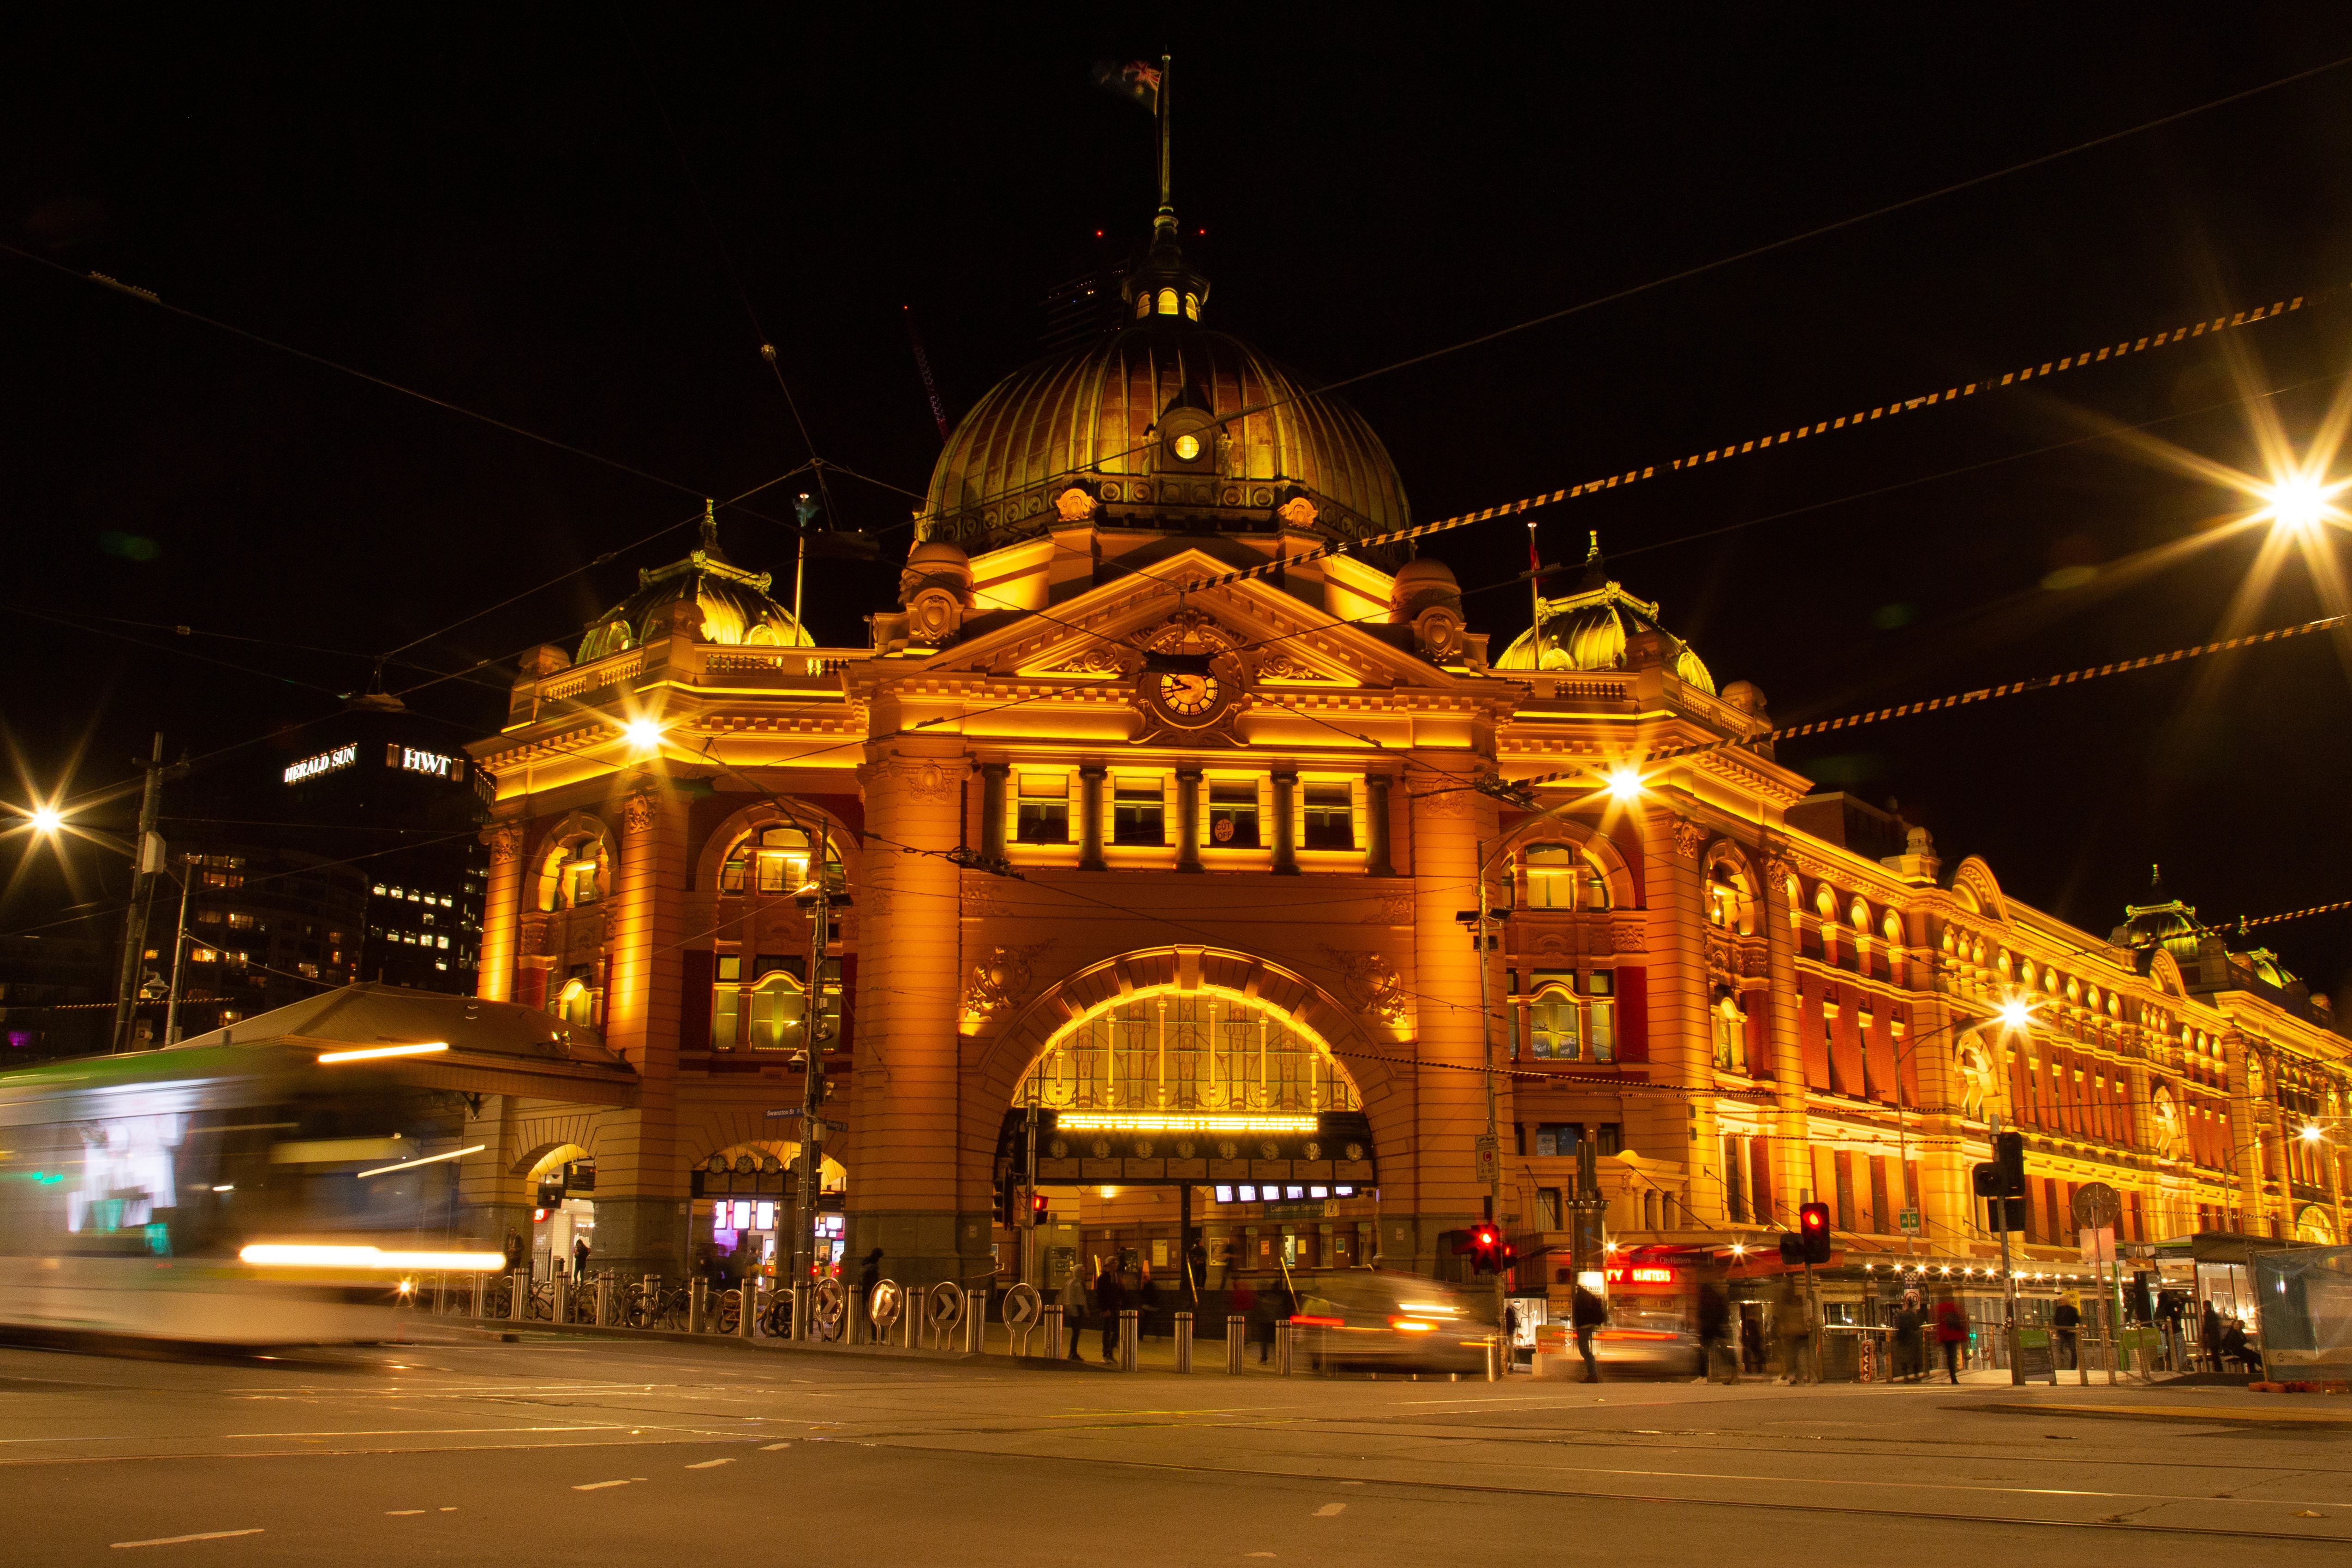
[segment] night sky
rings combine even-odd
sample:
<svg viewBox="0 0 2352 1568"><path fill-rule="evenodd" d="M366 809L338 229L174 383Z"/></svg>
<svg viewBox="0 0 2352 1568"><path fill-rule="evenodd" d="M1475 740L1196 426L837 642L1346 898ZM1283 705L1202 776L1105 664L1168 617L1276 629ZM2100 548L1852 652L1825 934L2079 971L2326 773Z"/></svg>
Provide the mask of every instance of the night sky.
<svg viewBox="0 0 2352 1568"><path fill-rule="evenodd" d="M911 305L951 420L1035 350L1038 298L1108 238L1139 246L1153 205L1150 120L1088 83L1093 60L1174 51L1177 199L1220 325L1314 376L1349 377L2352 56L2352 15L2340 7L2218 7L2151 27L2138 8L1889 33L1781 10L1649 7L1633 22L1482 29L1473 13L1249 10L1129 28L1094 10L1026 21L987 10L782 7L765 18L593 5L437 13L92 15L86 32L0 36L0 240L642 471L635 476L322 368L14 256L0 256L0 468L10 638L0 713L26 788L89 793L131 778L153 730L222 770L282 767L385 652L520 594L386 665L393 691L578 630L688 541L701 496L748 491L811 455L757 347L772 340L819 455L918 493L940 445L904 325ZM2134 655L2327 612L2299 560L2236 608L2263 534L2215 527L2249 507L2211 466L2259 473L2258 415L2301 450L2336 392L2352 343L2352 65L1363 383L1348 393L1384 436L1423 521L2301 294L2322 302L2282 319L1543 512L1546 559L1580 559L1588 530L1724 682L1754 680L1784 724ZM2316 636L2281 647L1783 747L1781 759L1926 823L1946 858L1984 853L2012 894L2103 935L2161 861L2168 885L2214 922L2352 897L2347 643ZM1497 651L1527 624L1524 528L1507 521L1441 539ZM811 627L823 643L865 643L864 612L890 606L893 566L813 566ZM2320 988L2352 983L2352 914L2272 927L2264 938ZM789 578L793 481L724 515L728 551ZM410 695L457 743L499 722L507 674L489 668ZM833 523L908 538L908 496L835 476ZM68 896L45 856L0 901L0 930L37 925ZM121 862L82 849L81 892L121 886Z"/></svg>

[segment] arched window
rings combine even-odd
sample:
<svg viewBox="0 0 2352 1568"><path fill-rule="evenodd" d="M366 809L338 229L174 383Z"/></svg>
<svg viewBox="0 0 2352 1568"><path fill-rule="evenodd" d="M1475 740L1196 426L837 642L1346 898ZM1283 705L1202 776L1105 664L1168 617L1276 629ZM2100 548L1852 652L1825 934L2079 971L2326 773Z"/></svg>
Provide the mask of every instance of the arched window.
<svg viewBox="0 0 2352 1568"><path fill-rule="evenodd" d="M1158 313L1161 315L1173 316L1179 313L1178 291L1171 287L1162 287L1157 294L1156 306Z"/></svg>
<svg viewBox="0 0 2352 1568"><path fill-rule="evenodd" d="M810 837L796 826L781 824L752 830L731 848L720 870L719 891L725 894L754 893L771 896L788 895L809 884ZM829 852L826 865L828 883L839 882L841 867L837 853Z"/></svg>
<svg viewBox="0 0 2352 1568"><path fill-rule="evenodd" d="M1870 915L1868 906L1861 897L1857 896L1851 903L1848 912L1849 921L1858 933L1867 934L1870 924Z"/></svg>
<svg viewBox="0 0 2352 1568"><path fill-rule="evenodd" d="M1013 1102L1056 1110L1118 1112L1276 1113L1302 1113L1360 1110L1362 1102L1350 1077L1313 1036L1293 1024L1285 1014L1255 998L1205 988L1196 991L1156 990L1116 1000L1065 1028L1025 1077Z"/></svg>
<svg viewBox="0 0 2352 1568"><path fill-rule="evenodd" d="M593 983L593 967L589 965L574 966L570 976L558 990L548 1009L570 1024L591 1028L600 1027L603 990Z"/></svg>
<svg viewBox="0 0 2352 1568"><path fill-rule="evenodd" d="M1710 925L1746 935L1753 932L1753 904L1747 879L1735 865L1720 861L1710 862L1706 887L1706 915Z"/></svg>
<svg viewBox="0 0 2352 1568"><path fill-rule="evenodd" d="M1818 916L1825 923L1835 920L1835 895L1831 887L1824 883L1817 885L1815 906Z"/></svg>
<svg viewBox="0 0 2352 1568"><path fill-rule="evenodd" d="M600 835L585 831L567 834L550 847L542 862L537 904L543 911L575 909L593 904L609 891L611 868L605 863L605 846Z"/></svg>
<svg viewBox="0 0 2352 1568"><path fill-rule="evenodd" d="M1614 1061L1615 1018L1612 972L1597 969L1581 977L1582 995L1570 988L1573 977L1565 976L1540 985L1529 1004L1528 1035L1532 1058L1539 1061L1609 1062Z"/></svg>
<svg viewBox="0 0 2352 1568"><path fill-rule="evenodd" d="M1601 911L1610 907L1606 879L1597 863L1588 855L1568 845L1546 844L1530 847L1524 855L1528 885L1528 907L1538 909Z"/></svg>

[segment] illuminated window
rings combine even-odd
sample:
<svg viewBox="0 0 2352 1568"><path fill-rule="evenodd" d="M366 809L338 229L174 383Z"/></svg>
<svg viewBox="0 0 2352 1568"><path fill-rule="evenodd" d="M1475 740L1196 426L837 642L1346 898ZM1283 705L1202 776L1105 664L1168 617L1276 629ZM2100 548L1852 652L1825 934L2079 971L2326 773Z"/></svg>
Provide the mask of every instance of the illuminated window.
<svg viewBox="0 0 2352 1568"><path fill-rule="evenodd" d="M1156 298L1156 310L1160 315L1172 316L1178 314L1180 308L1178 291L1171 287L1164 287L1158 291Z"/></svg>
<svg viewBox="0 0 2352 1568"><path fill-rule="evenodd" d="M1135 304L1135 314L1139 318L1147 317L1150 311L1150 297L1147 294L1137 297Z"/></svg>
<svg viewBox="0 0 2352 1568"><path fill-rule="evenodd" d="M1601 969L1586 976L1586 989L1589 996L1586 1039L1591 1059L1596 1062L1613 1062L1615 1051L1615 1003L1613 999L1613 973Z"/></svg>
<svg viewBox="0 0 2352 1568"><path fill-rule="evenodd" d="M1254 849L1260 846L1258 787L1254 780L1224 782L1212 781L1209 785L1209 842L1218 848Z"/></svg>
<svg viewBox="0 0 2352 1568"><path fill-rule="evenodd" d="M1557 984L1539 990L1529 1009L1529 1035L1531 1053L1536 1060L1582 1061L1581 1010L1573 994Z"/></svg>
<svg viewBox="0 0 2352 1568"><path fill-rule="evenodd" d="M1610 906L1605 878L1591 857L1567 845L1536 845L1526 852L1529 907L1561 910L1605 910Z"/></svg>
<svg viewBox="0 0 2352 1568"><path fill-rule="evenodd" d="M1303 786L1303 847L1309 849L1347 850L1354 848L1352 793L1350 785L1343 783L1323 784L1307 783Z"/></svg>
<svg viewBox="0 0 2352 1568"><path fill-rule="evenodd" d="M766 895L787 895L808 884L811 854L807 834L790 825L771 826L747 836L731 850L722 866L719 882L722 893L740 894L751 889ZM838 873L838 859L828 860L828 873Z"/></svg>
<svg viewBox="0 0 2352 1568"><path fill-rule="evenodd" d="M1194 293L1188 291L1182 297L1182 313L1189 319L1197 320L1199 314L1199 298Z"/></svg>
<svg viewBox="0 0 2352 1568"><path fill-rule="evenodd" d="M1017 803L1016 839L1023 843L1055 844L1069 842L1068 775L1024 773L1019 776Z"/></svg>
<svg viewBox="0 0 2352 1568"><path fill-rule="evenodd" d="M568 862L562 869L562 898L567 907L577 907L593 902L598 895L597 874L600 866L593 861Z"/></svg>
<svg viewBox="0 0 2352 1568"><path fill-rule="evenodd" d="M1113 843L1124 845L1157 846L1164 842L1164 781L1149 777L1116 778L1113 806Z"/></svg>
<svg viewBox="0 0 2352 1568"><path fill-rule="evenodd" d="M201 925L215 925L223 923L225 917L223 912L216 909L199 909L193 917L194 922Z"/></svg>
<svg viewBox="0 0 2352 1568"><path fill-rule="evenodd" d="M1361 1109L1360 1096L1343 1068L1277 1009L1255 999L1209 989L1183 993L1172 987L1115 999L1064 1029L1016 1092L1013 1103L1025 1103L1033 1089L1042 1107L1070 1111L1301 1113Z"/></svg>
<svg viewBox="0 0 2352 1568"><path fill-rule="evenodd" d="M213 963L218 960L217 950L208 946L194 946L190 952L191 962L205 963Z"/></svg>
<svg viewBox="0 0 2352 1568"><path fill-rule="evenodd" d="M1719 1000L1714 1013L1715 1066L1728 1071L1739 1071L1745 1067L1745 1019L1733 997L1727 993Z"/></svg>

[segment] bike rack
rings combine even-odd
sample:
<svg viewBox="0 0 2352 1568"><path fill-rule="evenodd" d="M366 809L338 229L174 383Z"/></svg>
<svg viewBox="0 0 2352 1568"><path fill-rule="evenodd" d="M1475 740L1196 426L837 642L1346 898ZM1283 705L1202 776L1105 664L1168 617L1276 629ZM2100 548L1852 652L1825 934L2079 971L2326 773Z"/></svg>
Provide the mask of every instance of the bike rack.
<svg viewBox="0 0 2352 1568"><path fill-rule="evenodd" d="M870 1293L866 1307L866 1316L875 1332L875 1343L887 1343L889 1330L905 1315L907 1305L906 1293L895 1281L886 1279L877 1282Z"/></svg>
<svg viewBox="0 0 2352 1568"><path fill-rule="evenodd" d="M1002 1312L1008 1333L1008 1354L1019 1357L1028 1357L1031 1340L1044 1315L1044 1302L1035 1287L1024 1281L1013 1285L1005 1293Z"/></svg>
<svg viewBox="0 0 2352 1568"><path fill-rule="evenodd" d="M926 1348L948 1349L948 1336L965 1316L966 1293L953 1282L943 1281L929 1288L923 1308L923 1339Z"/></svg>

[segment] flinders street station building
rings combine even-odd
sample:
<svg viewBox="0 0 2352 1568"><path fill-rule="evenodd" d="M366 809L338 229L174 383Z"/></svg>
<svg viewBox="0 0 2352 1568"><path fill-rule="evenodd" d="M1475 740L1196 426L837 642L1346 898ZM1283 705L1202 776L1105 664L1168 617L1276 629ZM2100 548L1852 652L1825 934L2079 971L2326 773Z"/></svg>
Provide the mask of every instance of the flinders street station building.
<svg viewBox="0 0 2352 1568"><path fill-rule="evenodd" d="M1988 1268L2000 1250L1969 1184L1995 1119L2026 1137L2026 1268L2077 1268L2076 1189L2112 1186L2125 1243L2215 1232L2332 1241L2345 1235L2337 1145L2301 1135L2352 1100L2352 1052L2326 1000L2159 890L2105 931L2078 930L2010 896L1996 868L1778 762L1765 742L1646 758L1769 730L1765 693L1718 672L1599 552L1507 646L1472 622L1447 566L1371 539L1413 522L1397 470L1365 420L1212 323L1207 290L1166 225L1126 281L1117 326L1010 374L965 415L937 464L898 586L860 647L817 647L714 528L604 615L524 659L503 727L469 751L494 781L479 996L542 1011L596 1059L469 1097L464 1190L486 1238L513 1229L558 1260L592 1239L595 1267L669 1274L786 1251L811 1052L826 1080L818 1254L910 1282L1059 1282L1108 1261L1167 1286L1367 1266L1457 1273L1457 1235L1495 1209L1525 1291L1568 1291L1585 1167L1598 1184L1598 1260L1771 1270L1801 1201L1829 1203L1842 1262ZM821 953L811 930L824 888L839 889Z"/></svg>

